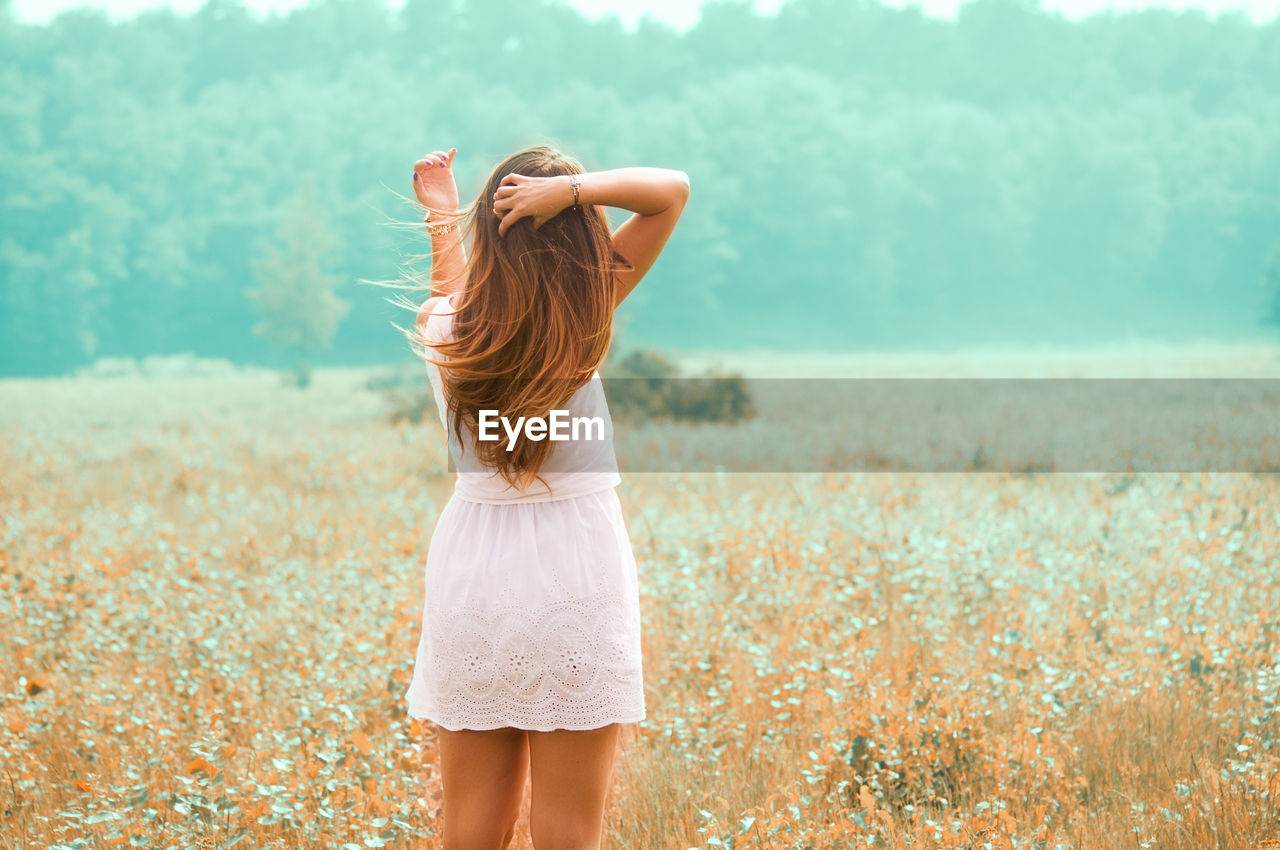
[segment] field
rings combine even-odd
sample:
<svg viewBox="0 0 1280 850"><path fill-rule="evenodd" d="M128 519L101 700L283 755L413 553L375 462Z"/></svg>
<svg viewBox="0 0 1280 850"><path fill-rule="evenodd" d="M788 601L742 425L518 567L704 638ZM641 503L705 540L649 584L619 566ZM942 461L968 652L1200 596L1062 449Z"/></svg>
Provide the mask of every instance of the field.
<svg viewBox="0 0 1280 850"><path fill-rule="evenodd" d="M626 734L606 825L609 848L1280 848L1280 476L1273 472L1053 473L1026 472L628 473L620 492L640 565L648 718ZM406 718L403 702L420 625L423 562L431 530L451 486L438 423L390 423L363 370L321 370L310 389L283 388L273 373L1 381L0 607L0 847L437 847L439 788L432 727ZM1151 352L850 358L844 361L716 358L762 375L965 374L1276 377L1280 359L1274 347Z"/></svg>

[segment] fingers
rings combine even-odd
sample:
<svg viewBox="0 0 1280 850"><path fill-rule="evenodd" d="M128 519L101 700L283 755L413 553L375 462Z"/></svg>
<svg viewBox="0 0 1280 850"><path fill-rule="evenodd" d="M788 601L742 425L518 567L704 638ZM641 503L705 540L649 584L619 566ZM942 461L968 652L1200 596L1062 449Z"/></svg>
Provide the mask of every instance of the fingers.
<svg viewBox="0 0 1280 850"><path fill-rule="evenodd" d="M494 215L500 220L498 231L500 237L504 235L511 226L530 213L517 210L517 200L509 195L494 202Z"/></svg>
<svg viewBox="0 0 1280 850"><path fill-rule="evenodd" d="M515 204L517 191L519 187L512 185L503 185L496 190L491 199L493 207L496 213L500 210L505 211L513 208Z"/></svg>
<svg viewBox="0 0 1280 850"><path fill-rule="evenodd" d="M499 223L498 232L500 237L504 235L515 223L527 217L534 223L534 228L538 229L544 221L540 219L532 213L526 211L522 212L513 208L509 209L495 209L495 215L500 219Z"/></svg>
<svg viewBox="0 0 1280 850"><path fill-rule="evenodd" d="M503 220L499 228L499 235L504 234L507 227L521 216L517 215L508 215L514 210L517 200L515 196L516 186L501 186L493 196L492 205L495 216Z"/></svg>
<svg viewBox="0 0 1280 850"><path fill-rule="evenodd" d="M501 209L495 208L495 214L500 220L498 230L500 237L504 235L510 227L523 218L529 217L535 230L539 229L549 218L528 212L519 212L512 208L505 208Z"/></svg>
<svg viewBox="0 0 1280 850"><path fill-rule="evenodd" d="M495 216L500 219L498 233L501 238L513 224L525 217L532 217L535 229L539 229L546 220L527 207L529 202L522 200L520 191L530 178L513 172L504 176L492 197L492 204Z"/></svg>
<svg viewBox="0 0 1280 850"><path fill-rule="evenodd" d="M426 155L414 163L413 170L413 180L415 184L425 181L427 170L440 168L449 169L457 152L457 148L452 148L447 151L435 151Z"/></svg>
<svg viewBox="0 0 1280 850"><path fill-rule="evenodd" d="M517 195L521 185L527 178L522 175L513 172L504 176L492 198L494 213L500 220L498 231L501 238L516 221L531 213L525 212L516 212Z"/></svg>
<svg viewBox="0 0 1280 850"><path fill-rule="evenodd" d="M447 168L451 165L453 160L456 155L457 149L453 148L447 151L442 151L438 150L426 155L415 163L415 171L420 165L422 168L443 167Z"/></svg>

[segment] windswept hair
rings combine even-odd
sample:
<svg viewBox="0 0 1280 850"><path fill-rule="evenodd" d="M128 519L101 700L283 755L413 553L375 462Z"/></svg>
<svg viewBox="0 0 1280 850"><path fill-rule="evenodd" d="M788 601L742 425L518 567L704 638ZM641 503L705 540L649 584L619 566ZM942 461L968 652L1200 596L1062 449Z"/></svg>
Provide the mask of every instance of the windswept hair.
<svg viewBox="0 0 1280 850"><path fill-rule="evenodd" d="M433 221L464 220L463 241L472 245L462 275L465 287L454 299L453 339L434 343L424 338L425 322L408 334L416 355L440 367L449 418L465 452L464 427L475 437L479 410L494 410L514 422L518 417L547 417L552 409L563 408L571 396L588 381L605 357L611 340L617 269L627 263L614 249L609 224L602 208L594 205L569 206L536 229L531 215L518 220L499 236L500 219L494 214L493 196L508 173L543 177L584 173L580 163L550 146L538 145L514 153L494 169L474 203L452 216L448 211L432 211ZM511 485L522 489L534 480L553 447L550 440L532 441L520 435L509 452L506 441L474 441L479 462L497 470Z"/></svg>

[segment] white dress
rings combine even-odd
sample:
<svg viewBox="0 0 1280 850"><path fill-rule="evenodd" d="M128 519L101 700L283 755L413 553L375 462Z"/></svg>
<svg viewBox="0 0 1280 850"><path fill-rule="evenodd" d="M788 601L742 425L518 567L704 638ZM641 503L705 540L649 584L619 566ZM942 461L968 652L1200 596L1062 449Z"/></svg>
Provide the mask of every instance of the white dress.
<svg viewBox="0 0 1280 850"><path fill-rule="evenodd" d="M599 417L605 422L604 439L586 439L586 428L577 440L555 442L540 473L546 481L521 492L475 462L474 441L463 451L450 424L446 424L451 458L458 472L453 493L438 517L426 560L422 625L412 680L404 696L409 716L428 719L449 730L509 727L541 731L557 729L581 730L641 720L645 717L637 572L630 539L615 488L620 482L612 445L612 425L598 372L565 406L572 416ZM430 342L446 339L451 332L453 304L441 296L428 299L425 335ZM438 366L428 363L425 368L442 418L447 411Z"/></svg>

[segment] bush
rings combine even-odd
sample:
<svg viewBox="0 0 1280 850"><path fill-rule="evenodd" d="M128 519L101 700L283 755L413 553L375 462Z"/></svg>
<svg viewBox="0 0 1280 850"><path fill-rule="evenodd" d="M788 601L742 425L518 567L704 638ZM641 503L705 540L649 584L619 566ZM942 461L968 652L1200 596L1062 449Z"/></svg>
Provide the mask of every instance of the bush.
<svg viewBox="0 0 1280 850"><path fill-rule="evenodd" d="M737 374L722 375L711 373L694 377L680 377L678 367L664 356L653 351L635 350L619 361L607 361L602 371L611 413L619 418L638 422L652 420L719 422L737 422L752 418L756 413L753 397L743 377Z"/></svg>

